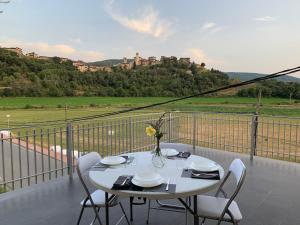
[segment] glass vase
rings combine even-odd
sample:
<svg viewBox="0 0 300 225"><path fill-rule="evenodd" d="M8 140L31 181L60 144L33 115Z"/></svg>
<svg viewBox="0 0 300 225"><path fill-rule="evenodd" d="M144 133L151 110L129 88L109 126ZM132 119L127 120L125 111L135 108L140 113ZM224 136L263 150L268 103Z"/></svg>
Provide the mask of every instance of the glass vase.
<svg viewBox="0 0 300 225"><path fill-rule="evenodd" d="M152 163L154 167L160 168L164 167L165 163L165 157L162 155L160 147L160 141L161 140L157 139L157 144L156 148L153 153L152 158Z"/></svg>
<svg viewBox="0 0 300 225"><path fill-rule="evenodd" d="M164 156L160 155L162 154L159 155L155 153L154 153L152 157L152 163L154 167L160 168L164 167L165 163L165 159Z"/></svg>

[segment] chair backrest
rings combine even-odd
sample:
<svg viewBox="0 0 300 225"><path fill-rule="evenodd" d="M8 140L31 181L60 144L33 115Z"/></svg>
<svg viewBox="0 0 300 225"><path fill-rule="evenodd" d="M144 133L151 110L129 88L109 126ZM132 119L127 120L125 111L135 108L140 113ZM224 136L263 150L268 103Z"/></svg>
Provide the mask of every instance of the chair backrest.
<svg viewBox="0 0 300 225"><path fill-rule="evenodd" d="M245 175L246 168L243 162L239 159L234 159L229 168L229 170L234 176L236 180L236 184L239 185L242 181L243 183L243 178Z"/></svg>
<svg viewBox="0 0 300 225"><path fill-rule="evenodd" d="M101 157L98 153L94 152L92 152L78 158L76 169L77 169L77 173L81 183L84 188L86 192L88 197L85 201L89 198L92 203L94 206L94 203L92 199L88 188L84 181L83 175L88 171L91 167L100 162L101 158Z"/></svg>
<svg viewBox="0 0 300 225"><path fill-rule="evenodd" d="M219 189L216 194L216 197L221 191L225 196L227 198L226 194L223 190L222 188L226 181L232 173L235 178L236 182L236 187L233 193L230 197L225 207L224 208L222 213L219 219L219 224L223 217L224 217L225 213L228 213L230 217L234 220L233 216L229 209L229 207L232 202L235 198L239 192L241 188L245 178L246 174L246 168L243 162L239 159L234 159L229 168L229 172L228 173L221 184Z"/></svg>
<svg viewBox="0 0 300 225"><path fill-rule="evenodd" d="M101 161L101 156L96 152L92 152L78 158L77 165L78 170L76 171L78 172L82 175L93 166Z"/></svg>

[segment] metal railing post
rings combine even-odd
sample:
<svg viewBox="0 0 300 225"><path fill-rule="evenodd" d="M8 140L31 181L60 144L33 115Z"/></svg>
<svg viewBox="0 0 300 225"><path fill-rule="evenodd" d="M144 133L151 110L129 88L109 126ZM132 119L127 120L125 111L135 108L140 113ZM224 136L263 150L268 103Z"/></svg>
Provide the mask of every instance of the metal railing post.
<svg viewBox="0 0 300 225"><path fill-rule="evenodd" d="M129 120L129 133L130 137L128 138L130 138L129 143L129 149L131 153L133 149L133 128L132 117L130 117Z"/></svg>
<svg viewBox="0 0 300 225"><path fill-rule="evenodd" d="M169 119L168 128L168 142L171 143L172 139L172 132L171 134L172 130L172 117L171 112L169 112L169 116L168 121Z"/></svg>
<svg viewBox="0 0 300 225"><path fill-rule="evenodd" d="M2 179L2 182L4 183L3 187L5 192L6 188L6 173L5 168L6 170L5 163L5 157L4 142L4 136L2 132L1 135L1 143L2 159L2 177L0 180L1 181Z"/></svg>
<svg viewBox="0 0 300 225"><path fill-rule="evenodd" d="M195 153L196 145L196 113L193 113L193 150Z"/></svg>
<svg viewBox="0 0 300 225"><path fill-rule="evenodd" d="M66 136L67 152L67 160L68 174L71 178L73 175L73 160L72 153L73 149L72 138L72 126L71 122L69 122L67 123L66 132Z"/></svg>
<svg viewBox="0 0 300 225"><path fill-rule="evenodd" d="M255 114L253 116L252 114L251 131L251 145L250 156L250 160L253 161L253 157L256 155L257 141L258 122L258 116L259 115Z"/></svg>

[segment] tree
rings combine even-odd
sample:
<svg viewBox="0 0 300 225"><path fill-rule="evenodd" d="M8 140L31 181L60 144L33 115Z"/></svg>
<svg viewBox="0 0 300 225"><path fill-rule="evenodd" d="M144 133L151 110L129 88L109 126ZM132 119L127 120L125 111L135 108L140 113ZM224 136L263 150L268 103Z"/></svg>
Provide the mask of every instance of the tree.
<svg viewBox="0 0 300 225"><path fill-rule="evenodd" d="M291 82L289 82L287 86L287 89L289 93L289 97L290 105L292 102L292 98L296 90L296 89L293 83Z"/></svg>

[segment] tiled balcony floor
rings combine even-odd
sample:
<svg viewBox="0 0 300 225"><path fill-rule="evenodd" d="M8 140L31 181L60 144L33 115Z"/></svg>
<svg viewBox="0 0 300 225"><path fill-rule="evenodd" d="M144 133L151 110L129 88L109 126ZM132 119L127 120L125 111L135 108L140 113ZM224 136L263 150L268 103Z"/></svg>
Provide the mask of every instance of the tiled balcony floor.
<svg viewBox="0 0 300 225"><path fill-rule="evenodd" d="M248 155L241 155L234 153L228 153L221 151L199 148L196 153L212 159L223 165L226 170L230 162L237 157L241 158L247 166L247 174L244 186L237 199L244 217L240 225L295 225L300 224L300 165L281 161L267 159L256 157L252 166ZM52 181L36 185L13 192L0 195L0 225L67 225L75 224L79 213L80 207L79 203L84 196L83 191L76 176L71 182L67 177ZM151 211L151 217L150 224L161 225L179 225L184 224L184 215L179 213L160 211ZM146 214L146 206L134 206L134 224L138 225L145 224ZM120 211L118 206L111 210L112 223L117 221ZM89 224L90 220L93 215L88 208L83 219L82 224ZM127 210L129 205L127 200L123 200ZM217 224L214 222L208 222L205 224ZM189 218L189 224L191 224L191 218ZM127 224L124 220L121 224Z"/></svg>

